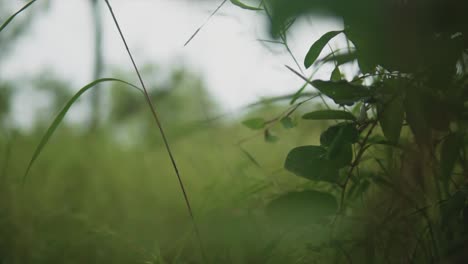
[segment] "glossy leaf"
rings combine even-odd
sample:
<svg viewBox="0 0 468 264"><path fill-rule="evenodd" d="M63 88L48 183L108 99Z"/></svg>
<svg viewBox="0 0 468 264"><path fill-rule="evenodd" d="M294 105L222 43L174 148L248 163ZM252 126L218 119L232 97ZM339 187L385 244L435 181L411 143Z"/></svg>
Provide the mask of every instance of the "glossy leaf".
<svg viewBox="0 0 468 264"><path fill-rule="evenodd" d="M304 67L308 68L316 61L323 49L328 43L330 40L339 34L343 32L344 31L331 31L326 33L317 40L310 48L305 58L304 63Z"/></svg>
<svg viewBox="0 0 468 264"><path fill-rule="evenodd" d="M36 2L36 0L32 0L24 6L18 11L8 18L0 27L0 32L2 32L5 27L6 29L6 27L15 17L26 9L35 2Z"/></svg>
<svg viewBox="0 0 468 264"><path fill-rule="evenodd" d="M336 139L336 143L333 143L329 148L327 154L327 159L331 160L335 166L339 167L337 168L342 168L351 164L353 156L352 147L353 146L349 143L341 141L341 139Z"/></svg>
<svg viewBox="0 0 468 264"><path fill-rule="evenodd" d="M330 160L326 158L327 153L326 149L320 146L302 146L292 149L288 154L284 165L285 169L293 173L298 176L313 180L321 180L336 183L338 176L338 169L336 165Z"/></svg>
<svg viewBox="0 0 468 264"><path fill-rule="evenodd" d="M315 80L310 83L322 93L334 100L334 102L340 105L351 105L358 101L365 100L370 98L372 94L370 90L364 86L352 84L346 81L340 81L336 82L332 81Z"/></svg>
<svg viewBox="0 0 468 264"><path fill-rule="evenodd" d="M327 130L322 133L320 137L320 141L322 146L330 146L334 141L338 136L342 142L351 143L351 144L356 143L359 137L359 133L356 128L354 123L344 122L329 127Z"/></svg>
<svg viewBox="0 0 468 264"><path fill-rule="evenodd" d="M339 168L345 167L351 163L353 155L352 146L349 141L350 141L350 134L352 130L346 128L346 126L340 126L337 133L332 137L334 137L331 143L328 148L327 153L327 159L332 160L335 165Z"/></svg>
<svg viewBox="0 0 468 264"><path fill-rule="evenodd" d="M253 118L246 120L242 122L242 124L251 129L258 130L263 129L265 126L265 120L262 118Z"/></svg>
<svg viewBox="0 0 468 264"><path fill-rule="evenodd" d="M259 10L263 10L262 8L250 6L238 0L231 0L231 3L235 5L244 9L257 11Z"/></svg>
<svg viewBox="0 0 468 264"><path fill-rule="evenodd" d="M290 224L302 224L321 223L327 220L327 218L333 216L336 212L338 208L338 205L335 197L328 193L311 190L305 190L307 191L292 192L282 195L270 202L266 209L268 215L274 219L282 223L286 222Z"/></svg>
<svg viewBox="0 0 468 264"><path fill-rule="evenodd" d="M320 110L318 111L310 112L303 115L302 119L313 120L353 120L353 122L356 118L350 113L345 111L339 110Z"/></svg>
<svg viewBox="0 0 468 264"><path fill-rule="evenodd" d="M70 108L80 97L83 94L90 89L94 87L98 84L104 82L118 82L126 84L132 87L137 89L141 92L143 91L136 86L132 84L125 81L113 78L103 78L94 81L90 83L82 88L69 100L56 117L51 124L47 130L45 134L41 139L33 154L33 155L28 165L25 173L23 177L23 183L24 183L32 166L38 157L61 122Z"/></svg>
<svg viewBox="0 0 468 264"><path fill-rule="evenodd" d="M398 86L400 84L394 80L387 80L384 85L382 93L388 93L388 99L381 103L377 104L377 108L379 120L379 122L385 137L392 143L397 143L399 140L402 127L404 119L404 113L403 96L402 96Z"/></svg>

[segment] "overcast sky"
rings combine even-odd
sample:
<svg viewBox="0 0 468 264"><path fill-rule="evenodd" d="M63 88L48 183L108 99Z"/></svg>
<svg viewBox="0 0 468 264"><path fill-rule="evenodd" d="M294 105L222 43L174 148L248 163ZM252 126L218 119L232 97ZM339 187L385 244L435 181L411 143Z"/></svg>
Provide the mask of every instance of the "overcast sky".
<svg viewBox="0 0 468 264"><path fill-rule="evenodd" d="M184 47L184 43L222 1L146 0L112 0L112 5L138 64L153 63L167 70L162 72L160 78L182 64L201 76L210 92L223 107L231 110L259 99L262 96L292 93L302 84L301 80L286 69L285 64L296 67L292 59L280 45L260 43L257 39L269 39L266 20L263 14L241 9L233 5L228 1L191 42L188 46ZM93 50L93 31L89 0L51 0L51 7L35 20L35 24L3 64L2 75L12 79L31 75L49 68L64 79L70 81L77 90L92 80ZM324 33L330 30L340 29L340 25L330 20L314 24L303 18L289 35L289 45L301 64L310 45ZM104 56L107 69L116 66L131 69L131 64L103 1L101 7L104 23ZM24 120L32 108L20 107L21 115ZM28 98L23 96L18 100L28 100L38 104L37 98ZM329 72L325 70L317 77L328 78ZM36 7L26 12L40 11ZM18 1L15 5L18 9L22 4Z"/></svg>

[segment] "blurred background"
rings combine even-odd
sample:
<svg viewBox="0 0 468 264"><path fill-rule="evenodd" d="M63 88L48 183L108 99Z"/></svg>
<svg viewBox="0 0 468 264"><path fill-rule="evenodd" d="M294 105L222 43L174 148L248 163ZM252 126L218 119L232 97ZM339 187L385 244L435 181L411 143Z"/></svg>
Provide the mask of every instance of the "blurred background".
<svg viewBox="0 0 468 264"><path fill-rule="evenodd" d="M246 104L254 102L264 96L281 95L295 92L303 83L298 77L283 68L285 64L297 67L291 55L283 45L263 41L272 39L269 33L267 16L260 12L250 12L226 2L207 23L208 16L223 2L214 0L192 1L139 0L133 1L115 0L113 6L138 63L142 65L150 65L155 69L144 76L159 85L167 82L172 72L183 68L199 77L203 82L208 94L222 106L223 110L236 111ZM32 8L33 16L24 18L22 29L10 29L10 35L14 34L19 36L14 43L10 40L9 49L2 48L2 79L24 79L25 75L32 78L47 71L47 75L56 75L69 82L72 92L94 79L95 75L109 76L117 69L130 69L131 64L110 15L102 1L95 6L91 0L49 1L36 4ZM328 19L312 22L309 17L298 22L288 38L288 44L291 52L300 63L310 44L327 31L342 29L342 23ZM30 102L31 108L15 108L15 120L27 128L34 118L35 108L48 104L41 100L34 100L24 92L19 91L18 100ZM90 111L86 107L70 112L71 120L83 121L89 117ZM4 1L2 5L5 15L22 7L23 1ZM183 45L202 24L203 27L187 46ZM129 74L129 81L136 82L136 74ZM104 98L101 109L106 109L106 103ZM8 34L3 34L5 39L11 39Z"/></svg>
<svg viewBox="0 0 468 264"><path fill-rule="evenodd" d="M51 0L38 1L18 17L0 34L0 148L0 263L201 263L202 258L175 174L156 126L141 94L121 84L105 83L85 94L74 104L32 168L24 187L21 181L35 148L58 112L79 89L99 77L114 77L138 84L133 68L104 2L91 0ZM213 263L312 263L302 253L317 244L327 231L321 226L313 226L296 233L288 232L265 219L263 209L266 203L279 193L318 184L295 177L283 170L283 163L288 150L301 144L317 143L319 131L327 124L303 123L293 130L276 125L268 136L242 126L241 121L251 117L276 117L288 108L288 100L282 101L281 96L294 94L304 82L283 66L288 65L300 72L303 58L309 46L325 32L343 28L340 21L325 19L312 23L309 18L301 18L288 36L288 47L277 43L270 36L267 17L263 13L244 10L227 1L211 19L207 20L223 1L145 0L113 0L112 5L164 125L190 199L205 249ZM25 1L0 0L0 22L5 20L24 5ZM324 66L316 74L316 78L328 78L332 68ZM333 190L333 186L321 183L320 188ZM199 29L198 34L185 46L186 41ZM313 103L301 111L311 110Z"/></svg>

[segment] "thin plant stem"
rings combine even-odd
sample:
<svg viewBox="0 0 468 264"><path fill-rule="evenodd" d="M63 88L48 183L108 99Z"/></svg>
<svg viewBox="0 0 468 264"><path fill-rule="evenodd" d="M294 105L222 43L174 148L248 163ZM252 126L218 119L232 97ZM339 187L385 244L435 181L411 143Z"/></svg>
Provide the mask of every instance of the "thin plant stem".
<svg viewBox="0 0 468 264"><path fill-rule="evenodd" d="M223 0L219 6L214 10L206 20L190 37L184 44L184 47L188 45L193 39L201 30L209 21L221 8L227 1L228 0Z"/></svg>
<svg viewBox="0 0 468 264"><path fill-rule="evenodd" d="M144 95L161 135L166 149L172 164L175 172L182 192L184 197L185 203L192 221L196 236L198 240L200 247L202 256L206 263L207 258L203 246L198 226L197 226L189 198L182 179L176 162L161 122L157 113L155 105L152 102L149 94L145 85L142 77L131 52L119 24L111 5L109 0L105 0L105 1L114 21L124 45L130 58L136 73L143 89Z"/></svg>

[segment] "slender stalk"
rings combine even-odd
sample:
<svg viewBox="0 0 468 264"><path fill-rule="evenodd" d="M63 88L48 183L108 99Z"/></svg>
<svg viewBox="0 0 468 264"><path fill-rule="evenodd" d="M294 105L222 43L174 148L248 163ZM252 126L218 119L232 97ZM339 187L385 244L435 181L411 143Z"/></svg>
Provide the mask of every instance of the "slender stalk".
<svg viewBox="0 0 468 264"><path fill-rule="evenodd" d="M192 221L196 236L198 240L203 258L206 262L207 258L204 250L200 234L199 229L196 223L190 201L187 193L182 179L176 162L161 122L157 113L155 105L152 102L147 89L145 85L142 77L131 52L119 24L111 5L109 0L105 0L108 8L112 16L114 22L118 30L124 45L130 58L136 73L143 89L144 95L150 109L153 117L159 130L163 140L166 149L172 164L178 180L185 202L187 208Z"/></svg>
<svg viewBox="0 0 468 264"><path fill-rule="evenodd" d="M378 122L378 120L375 120L372 124L362 143L359 151L347 174L345 181L342 185L342 189L340 201L340 212L343 212L344 206L344 201L347 185L354 169L356 168L360 161L362 157L362 156L367 148L366 145L367 141L372 133Z"/></svg>
<svg viewBox="0 0 468 264"><path fill-rule="evenodd" d="M184 44L184 47L188 45L193 39L201 30L209 21L221 8L227 1L228 0L223 0L220 4L210 15L202 25L196 30Z"/></svg>

